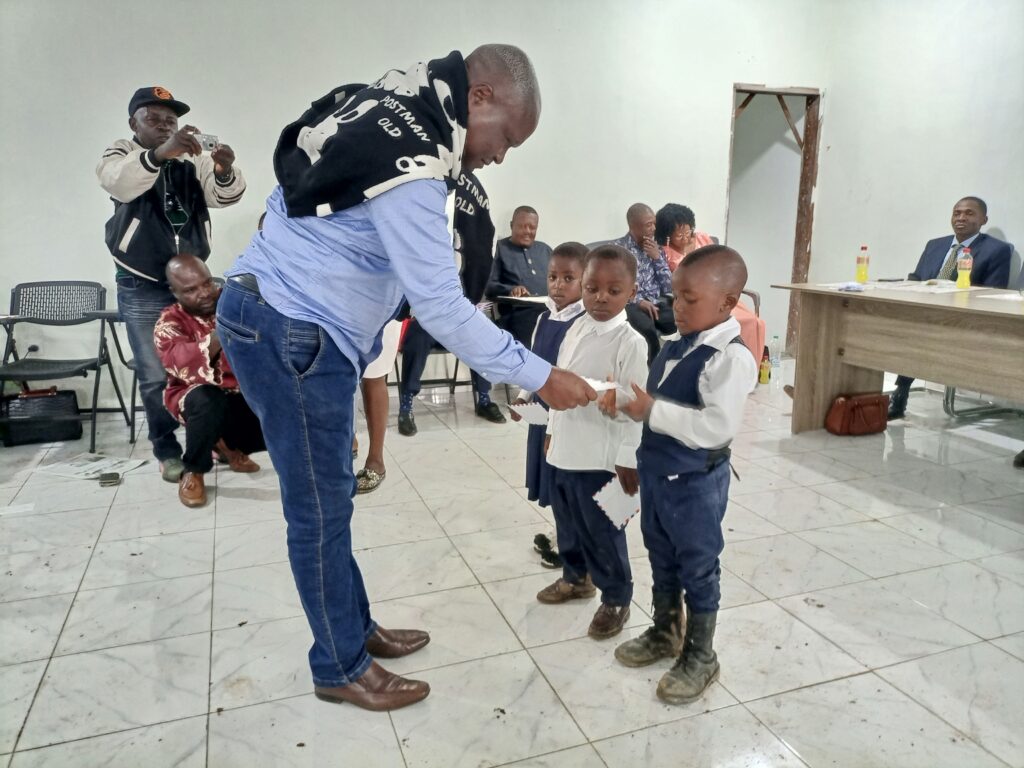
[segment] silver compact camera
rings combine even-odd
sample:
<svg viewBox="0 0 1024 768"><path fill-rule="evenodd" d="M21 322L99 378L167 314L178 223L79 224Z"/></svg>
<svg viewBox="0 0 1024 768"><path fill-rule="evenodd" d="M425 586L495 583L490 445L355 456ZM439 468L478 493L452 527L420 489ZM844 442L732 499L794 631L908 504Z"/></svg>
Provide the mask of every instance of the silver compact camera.
<svg viewBox="0 0 1024 768"><path fill-rule="evenodd" d="M215 149L219 142L218 136L214 135L199 133L194 134L194 136L199 143L203 151L211 152Z"/></svg>

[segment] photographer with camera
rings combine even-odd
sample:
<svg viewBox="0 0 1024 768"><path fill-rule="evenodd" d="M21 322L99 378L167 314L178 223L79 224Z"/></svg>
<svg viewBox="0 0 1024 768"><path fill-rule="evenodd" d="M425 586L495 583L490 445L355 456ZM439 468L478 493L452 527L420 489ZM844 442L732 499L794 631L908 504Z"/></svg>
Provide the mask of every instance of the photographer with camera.
<svg viewBox="0 0 1024 768"><path fill-rule="evenodd" d="M115 262L118 304L136 363L140 391L154 453L164 480L177 483L182 472L182 449L175 436L177 421L166 411L162 399L167 377L153 341L154 326L164 308L176 302L164 277L168 260L180 253L192 253L204 261L209 257L211 228L208 208L222 208L239 202L245 189L245 180L234 165L235 155L230 147L188 125L178 128L178 118L189 112L189 106L174 99L169 90L156 86L137 89L128 107L132 138L117 140L105 150L96 171L101 185L114 201L114 214L106 224L106 243Z"/></svg>

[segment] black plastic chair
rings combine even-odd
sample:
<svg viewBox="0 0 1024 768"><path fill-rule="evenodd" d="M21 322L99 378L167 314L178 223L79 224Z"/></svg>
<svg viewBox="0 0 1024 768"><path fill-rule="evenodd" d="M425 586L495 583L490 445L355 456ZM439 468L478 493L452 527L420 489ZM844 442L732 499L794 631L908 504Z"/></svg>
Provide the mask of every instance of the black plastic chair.
<svg viewBox="0 0 1024 768"><path fill-rule="evenodd" d="M18 284L11 291L10 316L3 321L7 335L3 363L0 367L0 387L4 381L16 381L24 386L31 381L44 381L87 376L90 371L95 373L92 404L88 412L91 416L90 452L95 452L98 399L102 366L107 366L123 415L128 423L128 413L113 370L101 322L96 357L65 359L19 357L14 332L16 325L24 323L53 326L83 325L99 319L88 314L105 309L106 290L101 284L87 281L45 281ZM84 411L73 417L57 417L53 419L84 418Z"/></svg>

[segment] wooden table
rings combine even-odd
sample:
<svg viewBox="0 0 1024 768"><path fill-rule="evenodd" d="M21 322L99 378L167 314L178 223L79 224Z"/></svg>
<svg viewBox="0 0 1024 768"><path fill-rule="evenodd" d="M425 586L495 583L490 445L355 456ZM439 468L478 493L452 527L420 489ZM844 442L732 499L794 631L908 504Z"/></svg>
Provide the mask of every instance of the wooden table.
<svg viewBox="0 0 1024 768"><path fill-rule="evenodd" d="M793 433L822 428L829 407L836 395L881 392L884 370L998 396L1024 404L1024 302L982 298L994 294L1020 296L1019 291L986 289L937 294L872 286L863 292L847 292L816 284L784 284L771 287L795 291L800 295L799 328L796 349L796 371L792 427Z"/></svg>

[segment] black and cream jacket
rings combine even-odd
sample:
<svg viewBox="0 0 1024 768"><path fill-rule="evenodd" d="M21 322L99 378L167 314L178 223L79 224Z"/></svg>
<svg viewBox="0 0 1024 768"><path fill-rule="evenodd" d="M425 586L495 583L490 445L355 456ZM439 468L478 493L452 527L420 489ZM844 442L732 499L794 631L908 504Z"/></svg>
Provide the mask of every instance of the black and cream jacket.
<svg viewBox="0 0 1024 768"><path fill-rule="evenodd" d="M96 170L99 181L114 203L114 213L106 224L106 243L115 262L129 273L148 280L164 283L166 263L177 253L191 253L204 260L209 256L211 231L209 209L233 205L241 199L246 184L236 165L226 182L215 177L214 163L209 154L170 160L162 164L156 161L152 150L146 150L134 140L117 140L105 150Z"/></svg>

